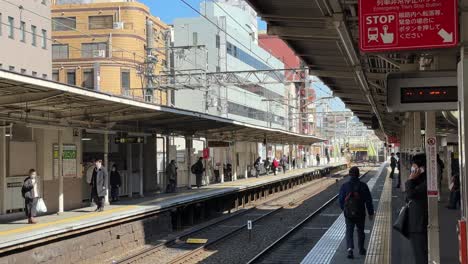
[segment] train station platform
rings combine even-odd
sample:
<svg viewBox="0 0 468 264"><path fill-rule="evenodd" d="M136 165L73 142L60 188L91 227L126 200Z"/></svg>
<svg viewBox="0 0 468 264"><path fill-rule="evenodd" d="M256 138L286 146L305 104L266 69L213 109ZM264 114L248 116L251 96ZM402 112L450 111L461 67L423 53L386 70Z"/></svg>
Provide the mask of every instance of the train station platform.
<svg viewBox="0 0 468 264"><path fill-rule="evenodd" d="M157 194L136 199L126 200L107 206L104 212L94 212L95 207L87 207L75 210L65 212L59 215L56 214L37 217L38 223L33 225L27 224L27 220L24 219L15 221L0 222L0 256L4 253L13 250L32 246L50 240L79 234L83 232L91 231L98 228L102 228L111 223L114 225L120 221L127 222L133 219L138 219L145 215L152 215L181 205L194 203L205 200L237 193L249 189L268 185L299 177L306 174L313 174L321 171L336 170L346 168L345 164L339 163L323 166L319 166L301 169L297 169L274 175L262 176L258 178L251 178L206 186L198 189L182 190L176 193L166 194Z"/></svg>
<svg viewBox="0 0 468 264"><path fill-rule="evenodd" d="M388 177L390 171L386 165L376 176L370 179L367 183L371 191L374 202L375 216L373 221L366 220L365 232L366 236L365 246L367 250L366 256L360 256L357 249L357 236L356 231L354 236L355 244L354 259L348 259L345 235L345 220L343 214L340 215L327 231L315 244L308 254L300 264L340 264L347 263L378 264L401 264L399 263L411 264L415 263L413 257L411 246L408 240L392 229L392 225L396 218L400 209L404 204L405 193L395 188L396 182ZM449 191L443 191L439 204L440 244L441 263L458 263L458 241L456 229L457 225L457 221L460 217L460 211L447 209Z"/></svg>

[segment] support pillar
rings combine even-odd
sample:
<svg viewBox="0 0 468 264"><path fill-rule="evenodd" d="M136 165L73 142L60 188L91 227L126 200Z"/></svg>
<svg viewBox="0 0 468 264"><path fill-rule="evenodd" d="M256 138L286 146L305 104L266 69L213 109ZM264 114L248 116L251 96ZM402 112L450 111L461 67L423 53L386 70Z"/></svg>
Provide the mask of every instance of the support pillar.
<svg viewBox="0 0 468 264"><path fill-rule="evenodd" d="M59 198L58 196L59 204L59 209L58 213L63 213L64 211L64 204L63 183L63 141L62 130L58 130L58 146L59 150L58 157L58 171L57 176L58 174L59 188Z"/></svg>
<svg viewBox="0 0 468 264"><path fill-rule="evenodd" d="M428 193L428 241L429 259L429 263L440 263L439 244L439 232L438 195L430 194L429 191L438 191L437 168L437 161L436 157L437 153L437 143L434 142L435 152L431 152L429 148L430 148L428 141L431 138L436 139L436 123L435 112L426 112L426 127L425 131L426 135L426 153L427 157L426 166L427 175ZM430 184L432 182L435 184Z"/></svg>
<svg viewBox="0 0 468 264"><path fill-rule="evenodd" d="M104 152L103 150L104 156L103 165L104 167L107 171L108 175L110 175L110 166L108 158L109 146L109 137L108 133L104 133ZM105 193L104 201L105 205L109 205L109 184L110 178L109 176L106 180L105 178L106 195Z"/></svg>
<svg viewBox="0 0 468 264"><path fill-rule="evenodd" d="M170 135L167 135L165 138L165 151L164 155L165 159L164 164L164 176L162 180L162 189L165 190L167 185L169 182L168 176L165 173L169 163L170 163L170 152L171 140ZM177 185L178 180L176 178L176 187Z"/></svg>
<svg viewBox="0 0 468 264"><path fill-rule="evenodd" d="M238 164L236 149L237 142L234 142L232 148L232 181L236 181L237 179L237 168L238 170L237 162Z"/></svg>
<svg viewBox="0 0 468 264"><path fill-rule="evenodd" d="M131 144L127 144L126 150L127 152L127 182L128 192L128 196L130 199L133 195L133 174L132 150L132 146Z"/></svg>
<svg viewBox="0 0 468 264"><path fill-rule="evenodd" d="M139 193L140 197L144 197L144 187L143 189L144 181L143 164L143 149L144 145L143 144L139 144Z"/></svg>
<svg viewBox="0 0 468 264"><path fill-rule="evenodd" d="M188 189L191 189L191 177L192 179L191 167L193 162L192 161L192 150L193 140L191 136L185 136L185 145L187 161L187 185Z"/></svg>
<svg viewBox="0 0 468 264"><path fill-rule="evenodd" d="M0 178L2 186L1 187L2 192L0 194L1 204L0 202L1 209L0 214L6 214L6 195L5 195L7 191L6 178L6 142L6 128L4 127L0 129ZM43 175L41 175L42 177L43 179ZM3 124L4 126L4 121Z"/></svg>

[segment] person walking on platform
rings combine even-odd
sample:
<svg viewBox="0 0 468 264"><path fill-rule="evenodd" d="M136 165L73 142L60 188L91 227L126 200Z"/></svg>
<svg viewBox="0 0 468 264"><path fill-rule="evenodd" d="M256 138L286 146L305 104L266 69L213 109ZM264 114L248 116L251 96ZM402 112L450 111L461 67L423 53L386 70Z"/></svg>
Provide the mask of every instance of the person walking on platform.
<svg viewBox="0 0 468 264"><path fill-rule="evenodd" d="M176 185L177 173L177 168L175 160L171 160L166 169L166 176L169 182L166 188L166 192L168 193L175 192L177 184Z"/></svg>
<svg viewBox="0 0 468 264"><path fill-rule="evenodd" d="M108 179L108 174L106 168L102 166L102 160L97 160L95 163L95 168L93 171L91 183L92 193L93 200L94 200L97 206L96 210L94 211L98 211L100 212L104 211L104 204L103 199L106 194L107 194L107 190L106 183Z"/></svg>
<svg viewBox="0 0 468 264"><path fill-rule="evenodd" d="M295 169L296 169L296 159L294 156L292 159L292 168Z"/></svg>
<svg viewBox="0 0 468 264"><path fill-rule="evenodd" d="M113 164L110 175L111 195L111 201L114 202L119 200L119 189L121 185L121 177L117 169L117 168L116 164Z"/></svg>
<svg viewBox="0 0 468 264"><path fill-rule="evenodd" d="M286 169L288 161L287 157L285 156L287 155L283 155L283 156L280 161L280 164L282 168L284 174L286 173Z"/></svg>
<svg viewBox="0 0 468 264"><path fill-rule="evenodd" d="M441 158L439 154L437 154L437 170L438 186L440 196L442 193L442 188L443 172L445 168L445 165Z"/></svg>
<svg viewBox="0 0 468 264"><path fill-rule="evenodd" d="M406 188L406 200L409 205L408 212L408 228L409 238L416 264L428 264L428 241L427 232L428 218L427 195L427 189L426 174L425 170L426 166L426 154L418 154L412 157L412 162L411 173L408 180L405 184Z"/></svg>
<svg viewBox="0 0 468 264"><path fill-rule="evenodd" d="M345 217L346 229L347 257L353 260L354 256L354 229L357 228L359 255L366 255L366 250L364 247L365 236L364 229L365 225L366 209L369 216L369 220L372 220L374 215L374 211L371 193L366 183L360 181L359 176L360 175L359 168L354 166L355 167L350 168L349 173L350 179L342 185L339 194L339 203Z"/></svg>
<svg viewBox="0 0 468 264"><path fill-rule="evenodd" d="M316 156L317 166L320 166L320 156L317 152Z"/></svg>
<svg viewBox="0 0 468 264"><path fill-rule="evenodd" d="M266 175L269 175L271 163L270 164L270 159L268 156L264 163L264 167L266 171Z"/></svg>
<svg viewBox="0 0 468 264"><path fill-rule="evenodd" d="M458 159L454 159L453 151L451 154L452 165L451 167L452 171L452 175L450 185L449 184L450 194L449 203L447 207L449 209L457 209L460 204L460 197L461 199L460 190L460 180L459 173L460 175Z"/></svg>
<svg viewBox="0 0 468 264"><path fill-rule="evenodd" d="M258 157L255 161L253 165L254 165L256 176L258 178L260 173L260 169L261 157Z"/></svg>
<svg viewBox="0 0 468 264"><path fill-rule="evenodd" d="M389 178L393 179L394 175L394 172L397 165L397 161L395 157L395 154L393 153L391 153L390 163L391 171Z"/></svg>
<svg viewBox="0 0 468 264"><path fill-rule="evenodd" d="M198 160L196 163L192 165L191 170L192 173L195 174L196 178L196 184L197 188L200 188L202 184L202 179L203 173L205 170L204 166L203 165L203 158L201 157L200 156Z"/></svg>
<svg viewBox="0 0 468 264"><path fill-rule="evenodd" d="M279 167L279 162L277 158L275 157L273 160L272 164L272 168L275 176L276 174L277 176L277 172Z"/></svg>
<svg viewBox="0 0 468 264"><path fill-rule="evenodd" d="M34 217L36 216L36 210L35 206L37 202L39 195L38 189L37 174L35 169L29 169L29 176L25 179L23 183L21 192L23 197L25 201L25 213L28 219L28 224L35 224L37 223Z"/></svg>
<svg viewBox="0 0 468 264"><path fill-rule="evenodd" d="M400 164L401 160L400 156L400 152L398 152L396 153L397 161L398 177L398 181L396 187L396 188L400 188L401 184L401 175Z"/></svg>

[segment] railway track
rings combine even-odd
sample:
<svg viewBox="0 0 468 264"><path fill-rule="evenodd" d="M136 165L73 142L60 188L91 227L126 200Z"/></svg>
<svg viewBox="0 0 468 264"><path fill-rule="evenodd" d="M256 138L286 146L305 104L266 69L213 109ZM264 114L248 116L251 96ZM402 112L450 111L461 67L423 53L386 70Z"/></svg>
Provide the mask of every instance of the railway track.
<svg viewBox="0 0 468 264"><path fill-rule="evenodd" d="M291 250L296 251L301 250L296 247L301 246L301 243L297 243L298 239L293 236L300 233L304 235L311 232L309 230L305 230L308 224L325 211L328 210L328 213L336 213L342 211L338 208L329 208L333 205L338 207L336 201L340 195L336 194L320 207L306 217L300 222L272 243L262 251L249 260L246 264L269 263L299 263L301 259L295 259L295 255L301 256L301 254L295 254ZM309 245L302 243L302 247L306 247L308 252ZM370 172L368 171L360 177L363 178ZM277 250L281 247L288 248L285 250Z"/></svg>
<svg viewBox="0 0 468 264"><path fill-rule="evenodd" d="M229 216L215 221L209 224L193 230L167 241L145 249L125 258L112 262L116 264L143 263L155 263L148 259L158 259L158 263L190 263L199 256L204 253L207 248L211 247L233 235L246 229L247 219L255 223L264 219L282 210L284 205L274 203L284 199L290 200L287 204L291 205L306 200L320 192L318 189L312 192L305 192L309 189L315 186L322 184L328 179L324 177L319 180L301 187L269 200L264 201L260 204L250 208L230 214ZM203 238L207 242L199 244L186 243L189 238ZM343 171L333 174L332 177L343 174ZM171 260L170 255L175 256ZM298 198L294 199L295 194Z"/></svg>

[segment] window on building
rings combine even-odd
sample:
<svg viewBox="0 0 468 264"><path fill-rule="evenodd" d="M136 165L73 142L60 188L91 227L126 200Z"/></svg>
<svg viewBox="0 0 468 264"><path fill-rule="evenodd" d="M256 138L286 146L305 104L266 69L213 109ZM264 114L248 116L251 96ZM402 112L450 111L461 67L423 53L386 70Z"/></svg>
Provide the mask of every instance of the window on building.
<svg viewBox="0 0 468 264"><path fill-rule="evenodd" d="M53 44L52 47L52 59L68 59L69 55L69 49L68 44Z"/></svg>
<svg viewBox="0 0 468 264"><path fill-rule="evenodd" d="M68 31L75 30L76 28L76 17L57 17L52 19L52 31Z"/></svg>
<svg viewBox="0 0 468 264"><path fill-rule="evenodd" d="M37 45L36 36L37 27L33 25L31 25L31 26L32 42L31 42L33 46L36 46Z"/></svg>
<svg viewBox="0 0 468 264"><path fill-rule="evenodd" d="M128 70L123 70L121 73L121 87L122 91L129 91L130 89L130 71Z"/></svg>
<svg viewBox="0 0 468 264"><path fill-rule="evenodd" d="M15 71L15 67L13 66L9 66L9 71Z"/></svg>
<svg viewBox="0 0 468 264"><path fill-rule="evenodd" d="M220 35L216 35L216 48L220 48L220 44L221 40L220 39Z"/></svg>
<svg viewBox="0 0 468 264"><path fill-rule="evenodd" d="M37 76L37 72L33 71L32 72L32 76L36 77Z"/></svg>
<svg viewBox="0 0 468 264"><path fill-rule="evenodd" d="M47 79L48 75L46 74L42 74L42 78Z"/></svg>
<svg viewBox="0 0 468 264"><path fill-rule="evenodd" d="M221 70L219 66L216 66L216 72L220 72Z"/></svg>
<svg viewBox="0 0 468 264"><path fill-rule="evenodd" d="M21 69L21 74L26 74L26 69Z"/></svg>
<svg viewBox="0 0 468 264"><path fill-rule="evenodd" d="M47 48L47 30L44 30L43 28L42 33L42 48L45 49Z"/></svg>
<svg viewBox="0 0 468 264"><path fill-rule="evenodd" d="M198 33L197 32L193 32L193 45L196 46L198 45Z"/></svg>
<svg viewBox="0 0 468 264"><path fill-rule="evenodd" d="M94 70L92 69L87 69L83 71L83 78L82 87L90 89L94 89Z"/></svg>
<svg viewBox="0 0 468 264"><path fill-rule="evenodd" d="M89 16L88 20L89 28L90 29L113 29L113 16L111 15L108 15L104 16Z"/></svg>
<svg viewBox="0 0 468 264"><path fill-rule="evenodd" d="M26 40L26 36L25 23L26 22L22 21L20 23L20 41L25 42Z"/></svg>
<svg viewBox="0 0 468 264"><path fill-rule="evenodd" d="M53 70L52 73L52 80L56 82L59 82L59 71L57 70Z"/></svg>
<svg viewBox="0 0 468 264"><path fill-rule="evenodd" d="M9 32L8 35L9 38L14 39L14 18L12 17L8 17Z"/></svg>
<svg viewBox="0 0 468 264"><path fill-rule="evenodd" d="M75 70L68 70L67 73L67 84L70 85L71 85L75 86L76 84L76 74Z"/></svg>
<svg viewBox="0 0 468 264"><path fill-rule="evenodd" d="M82 58L104 57L107 57L107 43L83 43L81 47L81 54Z"/></svg>

